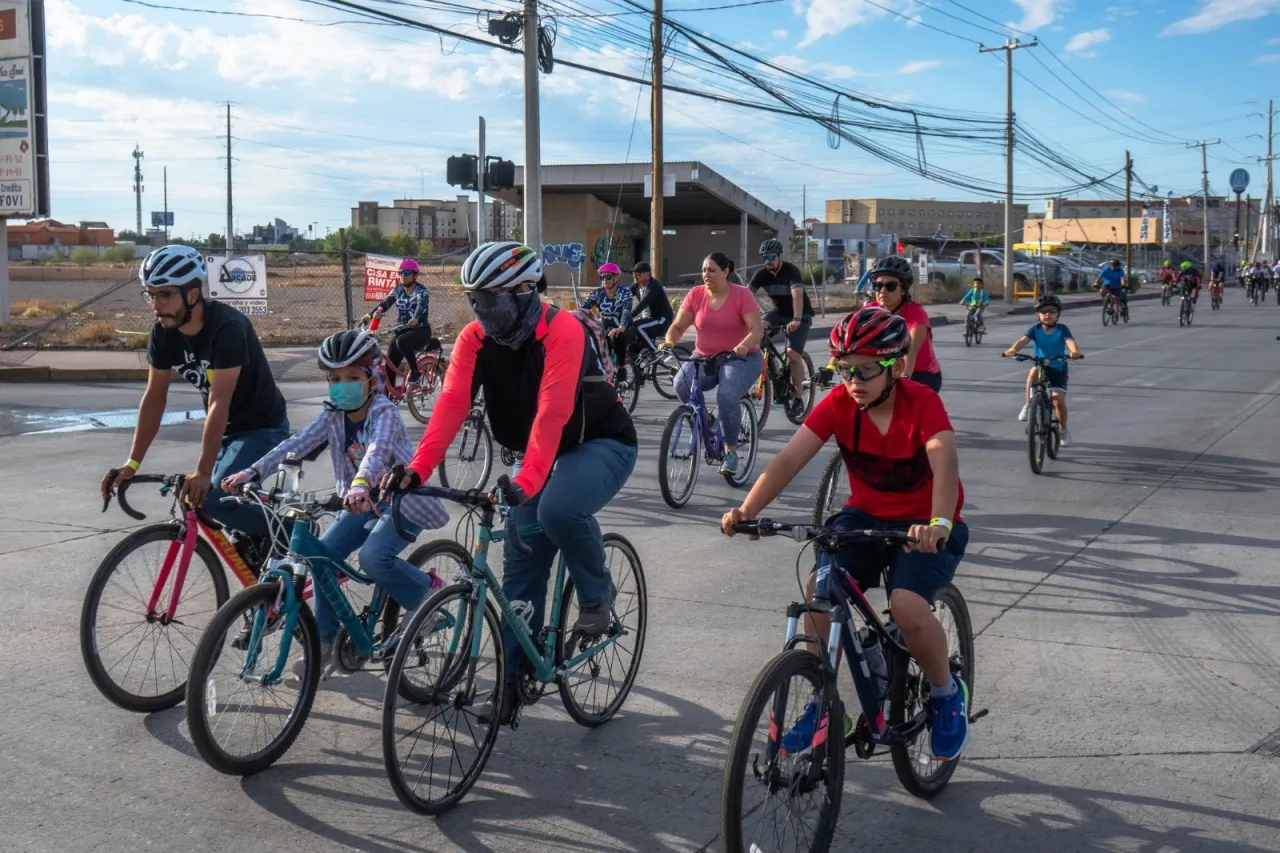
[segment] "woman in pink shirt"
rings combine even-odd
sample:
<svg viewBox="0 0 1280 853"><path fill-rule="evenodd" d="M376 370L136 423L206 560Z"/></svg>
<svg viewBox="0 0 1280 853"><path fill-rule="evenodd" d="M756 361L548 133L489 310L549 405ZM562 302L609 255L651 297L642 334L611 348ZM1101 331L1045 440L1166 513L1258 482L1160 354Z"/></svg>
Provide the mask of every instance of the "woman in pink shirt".
<svg viewBox="0 0 1280 853"><path fill-rule="evenodd" d="M737 476L739 462L736 449L741 422L739 402L761 374L763 363L759 345L763 332L760 309L751 291L744 286L731 283L728 278L732 263L726 255L718 252L707 256L702 265L703 285L695 287L687 294L672 325L667 332L664 346L674 348L690 325L696 328L695 354L707 356L731 350L737 358L721 360L714 373L704 373L701 387L704 392L715 388L717 409L726 439L726 453L720 471ZM676 381L676 391L681 401L687 401L695 365L685 363Z"/></svg>
<svg viewBox="0 0 1280 853"><path fill-rule="evenodd" d="M870 273L871 286L879 304L905 321L911 340L910 349L906 359L906 375L911 379L927 386L939 393L942 385L941 369L931 341L932 331L926 310L909 296L914 273L910 263L900 256L888 256L879 261Z"/></svg>

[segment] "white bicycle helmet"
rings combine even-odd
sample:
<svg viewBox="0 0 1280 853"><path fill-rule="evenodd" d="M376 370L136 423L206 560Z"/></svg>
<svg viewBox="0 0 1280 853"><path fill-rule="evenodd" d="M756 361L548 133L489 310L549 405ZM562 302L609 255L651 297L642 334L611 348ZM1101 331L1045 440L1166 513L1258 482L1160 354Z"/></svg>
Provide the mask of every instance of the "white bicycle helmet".
<svg viewBox="0 0 1280 853"><path fill-rule="evenodd" d="M158 287L175 286L180 288L195 287L203 287L207 280L206 268L203 256L196 248L178 244L172 244L158 248L147 255L142 262L138 275L144 287Z"/></svg>
<svg viewBox="0 0 1280 853"><path fill-rule="evenodd" d="M467 258L462 267L461 276L464 289L470 291L511 289L525 283L535 287L543 278L543 267L540 254L533 249L516 241L499 241L482 244Z"/></svg>
<svg viewBox="0 0 1280 853"><path fill-rule="evenodd" d="M318 365L323 370L352 366L360 366L372 372L381 352L377 339L370 333L358 330L348 330L331 335L324 340L318 350Z"/></svg>

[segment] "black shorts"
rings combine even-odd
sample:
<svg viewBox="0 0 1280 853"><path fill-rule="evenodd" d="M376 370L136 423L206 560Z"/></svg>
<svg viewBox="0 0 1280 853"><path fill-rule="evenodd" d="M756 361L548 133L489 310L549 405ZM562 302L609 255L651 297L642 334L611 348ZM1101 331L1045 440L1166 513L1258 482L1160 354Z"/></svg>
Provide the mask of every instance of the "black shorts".
<svg viewBox="0 0 1280 853"><path fill-rule="evenodd" d="M916 371L910 377L911 380L927 386L939 394L942 386L942 377L941 372L931 372Z"/></svg>
<svg viewBox="0 0 1280 853"><path fill-rule="evenodd" d="M782 327L785 331L785 327L795 319L799 319L800 324L794 332L785 332L788 344L789 348L798 352L803 352L808 339L808 333L813 323L813 315L805 315L800 318L784 316L774 310L764 316L764 323L767 332L769 327Z"/></svg>
<svg viewBox="0 0 1280 853"><path fill-rule="evenodd" d="M1068 369L1063 365L1062 367L1045 367L1045 375L1051 390L1066 393L1068 386Z"/></svg>
<svg viewBox="0 0 1280 853"><path fill-rule="evenodd" d="M864 590L881 586L881 574L888 573L888 591L903 589L916 593L929 602L933 601L939 589L952 582L968 543L969 531L964 521L955 520L950 535L941 549L933 554L904 550L900 544L865 543L856 545L835 555L835 562ZM893 522L880 520L859 509L847 507L826 521L828 525L841 529L877 529L905 531L914 523L925 524L929 522ZM815 591L820 591L824 580L821 570L830 555L821 554L818 563L819 584Z"/></svg>

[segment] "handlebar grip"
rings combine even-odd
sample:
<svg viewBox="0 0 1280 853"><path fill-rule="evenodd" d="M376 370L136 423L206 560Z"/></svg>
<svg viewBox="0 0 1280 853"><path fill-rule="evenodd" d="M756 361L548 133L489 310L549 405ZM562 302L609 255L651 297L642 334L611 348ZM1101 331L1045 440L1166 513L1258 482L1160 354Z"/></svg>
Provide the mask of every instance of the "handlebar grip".
<svg viewBox="0 0 1280 853"><path fill-rule="evenodd" d="M749 521L747 522L741 522L733 524L732 527L735 533L741 533L754 534L759 532L759 526L757 521Z"/></svg>
<svg viewBox="0 0 1280 853"><path fill-rule="evenodd" d="M401 540L410 540L405 531L403 521L400 505L404 497L404 493L397 491L393 491L391 499L391 515L394 527Z"/></svg>

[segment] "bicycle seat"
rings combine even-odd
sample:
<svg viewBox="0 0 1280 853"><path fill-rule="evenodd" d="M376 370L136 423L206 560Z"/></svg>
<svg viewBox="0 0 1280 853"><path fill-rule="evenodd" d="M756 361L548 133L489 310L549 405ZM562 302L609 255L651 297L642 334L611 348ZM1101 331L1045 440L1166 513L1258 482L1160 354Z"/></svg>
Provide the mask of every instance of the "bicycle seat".
<svg viewBox="0 0 1280 853"><path fill-rule="evenodd" d="M439 338L435 337L431 337L428 342L424 350L437 350L442 349L442 344Z"/></svg>

